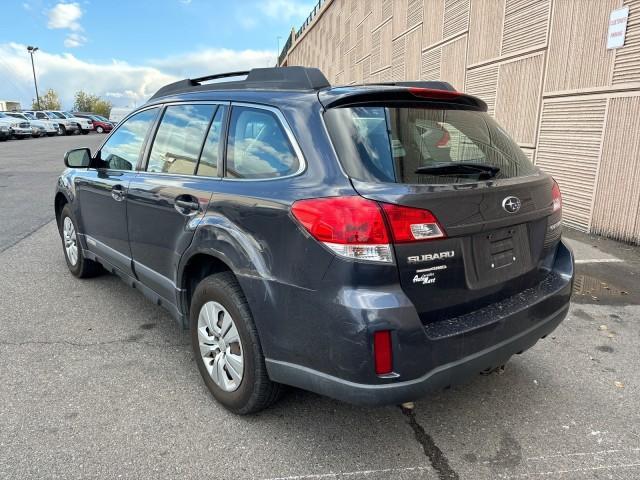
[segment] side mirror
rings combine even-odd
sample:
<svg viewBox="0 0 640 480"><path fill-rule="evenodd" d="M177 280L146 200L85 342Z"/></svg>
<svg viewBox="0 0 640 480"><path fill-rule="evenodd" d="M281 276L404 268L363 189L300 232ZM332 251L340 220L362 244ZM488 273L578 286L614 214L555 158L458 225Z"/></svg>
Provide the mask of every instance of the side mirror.
<svg viewBox="0 0 640 480"><path fill-rule="evenodd" d="M75 149L66 152L64 159L64 163L67 167L72 168L89 168L91 161L91 153L90 149L86 148L81 148Z"/></svg>

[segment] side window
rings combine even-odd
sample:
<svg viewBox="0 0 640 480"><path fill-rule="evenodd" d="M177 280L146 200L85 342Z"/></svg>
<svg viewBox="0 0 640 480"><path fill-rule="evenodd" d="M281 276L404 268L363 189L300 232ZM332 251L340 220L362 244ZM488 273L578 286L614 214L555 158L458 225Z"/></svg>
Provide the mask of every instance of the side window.
<svg viewBox="0 0 640 480"><path fill-rule="evenodd" d="M103 146L100 152L100 167L103 168L121 170L133 170L137 164L145 138L149 129L152 125L158 112L158 108L154 108L143 111L132 116L119 126L113 134Z"/></svg>
<svg viewBox="0 0 640 480"><path fill-rule="evenodd" d="M197 175L202 176L207 176L216 177L218 174L218 169L221 146L220 142L224 115L228 107L220 106L217 111L206 138L204 146L197 169Z"/></svg>
<svg viewBox="0 0 640 480"><path fill-rule="evenodd" d="M194 174L203 142L211 119L216 109L216 105L206 105L176 105L167 107L156 134L149 158L147 172L155 172L190 175Z"/></svg>
<svg viewBox="0 0 640 480"><path fill-rule="evenodd" d="M46 115L40 112L37 112L36 115L37 118L40 119L45 119L48 117L44 116Z"/></svg>
<svg viewBox="0 0 640 480"><path fill-rule="evenodd" d="M299 160L295 154L283 128L277 117L273 112L262 109L246 107L233 107L228 138L227 159L227 176L233 178L259 179L266 178L275 178L295 173L299 167Z"/></svg>

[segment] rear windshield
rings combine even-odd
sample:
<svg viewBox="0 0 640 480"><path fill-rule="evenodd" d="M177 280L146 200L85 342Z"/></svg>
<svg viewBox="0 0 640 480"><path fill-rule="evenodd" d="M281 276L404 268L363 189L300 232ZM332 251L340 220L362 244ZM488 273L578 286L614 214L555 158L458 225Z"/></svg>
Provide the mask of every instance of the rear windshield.
<svg viewBox="0 0 640 480"><path fill-rule="evenodd" d="M348 175L353 178L365 181L422 184L439 184L473 182L481 180L510 178L532 174L536 169L518 146L498 124L487 113L474 111L418 108L401 108L377 106L363 106L329 109L325 114L326 124L340 160Z"/></svg>

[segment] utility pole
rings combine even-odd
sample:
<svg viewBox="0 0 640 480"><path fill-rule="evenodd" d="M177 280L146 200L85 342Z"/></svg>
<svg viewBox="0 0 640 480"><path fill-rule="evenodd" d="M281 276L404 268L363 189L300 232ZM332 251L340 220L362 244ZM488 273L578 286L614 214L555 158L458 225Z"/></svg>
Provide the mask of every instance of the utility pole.
<svg viewBox="0 0 640 480"><path fill-rule="evenodd" d="M36 95L36 101L38 109L39 110L41 110L41 106L40 103L37 83L34 63L33 54L39 49L38 47L28 46L27 49L30 54L31 58L32 67L34 83Z"/></svg>

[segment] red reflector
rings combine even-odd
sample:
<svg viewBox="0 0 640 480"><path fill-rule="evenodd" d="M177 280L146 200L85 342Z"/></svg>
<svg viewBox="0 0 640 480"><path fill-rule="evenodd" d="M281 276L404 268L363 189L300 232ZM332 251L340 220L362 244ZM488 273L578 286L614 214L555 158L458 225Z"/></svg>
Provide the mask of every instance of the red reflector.
<svg viewBox="0 0 640 480"><path fill-rule="evenodd" d="M404 243L445 237L444 231L433 214L428 210L402 206L391 204L381 204L386 215L390 225L394 242L397 243Z"/></svg>
<svg viewBox="0 0 640 480"><path fill-rule="evenodd" d="M295 217L316 240L336 244L386 244L390 243L383 217L380 208L376 202L357 196L349 196L345 197L331 197L310 199L297 201L292 205L291 210Z"/></svg>
<svg viewBox="0 0 640 480"><path fill-rule="evenodd" d="M553 213L554 212L561 210L562 206L562 199L561 192L559 186L555 180L553 182L552 193L553 209Z"/></svg>
<svg viewBox="0 0 640 480"><path fill-rule="evenodd" d="M419 97L434 99L441 99L443 100L459 98L461 96L460 92L454 91L442 90L425 88L415 87L410 87L409 92L413 95Z"/></svg>
<svg viewBox="0 0 640 480"><path fill-rule="evenodd" d="M374 332L374 348L375 370L376 374L380 375L392 373L393 369L392 354L391 332L388 330Z"/></svg>

